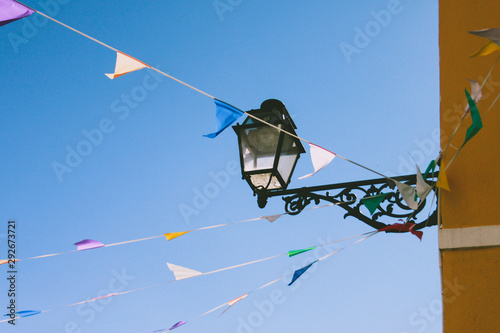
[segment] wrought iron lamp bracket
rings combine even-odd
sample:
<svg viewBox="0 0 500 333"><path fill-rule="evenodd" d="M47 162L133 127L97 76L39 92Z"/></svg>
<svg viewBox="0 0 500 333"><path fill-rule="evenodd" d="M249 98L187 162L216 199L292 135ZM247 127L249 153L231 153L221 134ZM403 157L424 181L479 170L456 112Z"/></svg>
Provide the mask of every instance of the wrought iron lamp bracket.
<svg viewBox="0 0 500 333"><path fill-rule="evenodd" d="M288 190L270 191L257 193L259 202L266 202L268 197L277 196L282 196L285 203L285 211L291 215L297 215L313 202L316 206L322 201L326 201L338 205L347 211L344 216L344 218L351 216L377 229L383 228L387 224L377 221L383 217L398 218L408 222L412 222L416 223L415 230L428 226L437 224L437 215L436 211L423 221L417 224L417 216L426 206L425 199L420 203L418 209L414 210L408 207L404 201L399 191L395 190L395 184L392 180L385 178L376 179L345 183L303 188ZM365 215L366 208L362 208L363 204L360 199L371 196L379 195L386 194L385 198L379 205L373 215ZM391 178L410 185L416 184L416 175L406 175ZM433 175L428 175L427 180L436 181L438 176L436 171ZM329 194L333 190L339 191L335 194ZM326 192L327 193L317 193L315 192Z"/></svg>

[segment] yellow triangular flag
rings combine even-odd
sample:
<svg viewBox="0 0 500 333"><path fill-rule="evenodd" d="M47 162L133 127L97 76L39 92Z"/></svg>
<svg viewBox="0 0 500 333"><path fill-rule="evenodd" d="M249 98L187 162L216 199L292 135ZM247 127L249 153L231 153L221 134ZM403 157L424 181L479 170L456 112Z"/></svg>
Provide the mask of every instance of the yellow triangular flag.
<svg viewBox="0 0 500 333"><path fill-rule="evenodd" d="M439 171L439 174L438 179L436 183L436 187L441 188L450 192L451 190L450 191L448 180L444 169L443 169Z"/></svg>
<svg viewBox="0 0 500 333"><path fill-rule="evenodd" d="M111 79L115 78L134 71L139 70L146 67L150 68L152 67L140 61L121 52L117 52L117 58L115 68L115 72L112 74L104 74Z"/></svg>
<svg viewBox="0 0 500 333"><path fill-rule="evenodd" d="M192 231L183 231L185 232L180 232L166 233L164 234L167 240L169 241L185 234L190 232Z"/></svg>
<svg viewBox="0 0 500 333"><path fill-rule="evenodd" d="M492 53L498 50L500 50L500 46L495 43L491 41L489 43L484 46L479 50L477 52L470 56L471 58L479 56L484 56Z"/></svg>

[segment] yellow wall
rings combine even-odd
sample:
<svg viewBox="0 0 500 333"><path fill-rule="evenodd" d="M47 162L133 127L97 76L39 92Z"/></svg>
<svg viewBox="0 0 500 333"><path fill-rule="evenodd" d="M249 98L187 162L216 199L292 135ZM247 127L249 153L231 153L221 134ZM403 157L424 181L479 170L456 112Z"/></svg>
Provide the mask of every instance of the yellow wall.
<svg viewBox="0 0 500 333"><path fill-rule="evenodd" d="M487 110L500 92L500 60L483 89L483 98L477 105L482 118L483 129L467 143L447 171L451 192L440 191L440 203L439 207L441 219L440 233L451 228L465 228L500 224L500 99L486 115ZM489 28L500 28L500 0L439 0L440 87L441 93L440 121L441 125L441 145L443 149L460 120L466 103L464 89L471 91L468 79L478 80L481 84L500 54L500 50L484 57L470 58L469 56L487 43L487 39L469 34L467 31ZM443 249L440 243L442 271L443 305L443 316L444 332L500 332L500 247L496 246L470 249ZM460 147L464 140L466 131L472 121L468 114L451 143L455 147ZM447 165L456 150L450 147L441 165L442 168Z"/></svg>

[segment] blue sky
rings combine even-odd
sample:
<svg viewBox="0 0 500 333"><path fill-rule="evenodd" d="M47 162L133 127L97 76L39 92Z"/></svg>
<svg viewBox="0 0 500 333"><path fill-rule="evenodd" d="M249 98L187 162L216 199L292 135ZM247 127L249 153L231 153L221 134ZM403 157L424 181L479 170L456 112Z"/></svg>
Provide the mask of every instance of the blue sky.
<svg viewBox="0 0 500 333"><path fill-rule="evenodd" d="M72 250L81 239L95 239L107 244L283 213L283 200L272 197L265 209L259 209L248 185L233 168L238 161L236 134L229 129L213 140L201 136L215 130L215 106L211 99L146 68L112 80L102 74L114 71L116 53L34 13L31 17L0 27L0 195L0 257L6 257L7 220L16 219L18 259ZM299 136L389 176L414 173L414 159L422 169L439 154L438 1L286 1L147 1L140 4L121 1L95 2L91 1L25 1L32 7L243 110L256 109L267 98L281 99L294 119ZM421 242L411 234L379 234L317 263L295 284L288 288L289 278L253 293L218 318L219 311L191 321L199 315L298 268L327 252L317 251L291 258L282 258L117 296L78 307L68 307L17 320L15 327L2 322L4 332L151 332L187 320L178 332L421 332L441 332L441 294L436 227L426 228ZM205 272L371 231L370 227L351 217L343 219L344 211L335 206L282 217L273 223L263 220L189 233L167 243L165 238L17 263L18 310L48 310L99 296L113 285L116 290L134 290L175 279L166 262ZM302 181L297 178L313 171L309 155L303 154L292 177L291 188L380 177L338 158L315 176ZM8 303L5 265L1 266L0 301L2 307ZM196 208L194 201L214 183L214 194ZM54 162L67 165L71 172L56 173ZM217 185L213 177L227 175L226 181ZM196 210L196 214L181 213L186 205ZM85 156L67 157L79 148ZM103 135L88 139L97 130Z"/></svg>

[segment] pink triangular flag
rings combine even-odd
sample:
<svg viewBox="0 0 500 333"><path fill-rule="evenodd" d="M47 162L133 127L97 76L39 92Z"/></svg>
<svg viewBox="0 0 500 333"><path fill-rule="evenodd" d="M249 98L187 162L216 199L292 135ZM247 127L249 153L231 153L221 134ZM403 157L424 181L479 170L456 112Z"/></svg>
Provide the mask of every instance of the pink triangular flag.
<svg viewBox="0 0 500 333"><path fill-rule="evenodd" d="M167 263L168 267L174 274L176 280L180 280L200 275L204 274L200 272L195 270L190 269L180 266L169 263Z"/></svg>
<svg viewBox="0 0 500 333"><path fill-rule="evenodd" d="M106 246L104 244L98 241L90 239L86 239L73 244L77 246L77 251L92 249L102 247Z"/></svg>
<svg viewBox="0 0 500 333"><path fill-rule="evenodd" d="M118 293L112 293L102 296L96 297L89 300L89 302L98 300L114 296L118 295Z"/></svg>
<svg viewBox="0 0 500 333"><path fill-rule="evenodd" d="M284 214L276 214L278 215L263 216L262 218L266 219L270 222L272 223L273 222L283 215Z"/></svg>
<svg viewBox="0 0 500 333"><path fill-rule="evenodd" d="M115 68L115 72L112 74L104 74L111 79L115 78L134 71L139 70L146 67L150 68L152 67L140 61L121 52L117 52L117 58Z"/></svg>
<svg viewBox="0 0 500 333"><path fill-rule="evenodd" d="M228 302L225 304L230 305L217 317L219 317L232 307L235 304L241 300L248 296L248 294L245 294Z"/></svg>
<svg viewBox="0 0 500 333"><path fill-rule="evenodd" d="M331 162L336 155L336 154L332 152L314 144L309 143L310 148L310 152L312 163L314 168L314 172L298 178L301 179L311 177Z"/></svg>
<svg viewBox="0 0 500 333"><path fill-rule="evenodd" d="M482 93L481 88L478 82L477 81L468 79L469 82L470 80L471 86L471 96L473 99L476 104L482 97ZM469 105L467 102L465 109L465 113L467 113L469 109Z"/></svg>
<svg viewBox="0 0 500 333"><path fill-rule="evenodd" d="M245 294L228 302L226 303L230 306L233 306L234 304L248 296L248 294Z"/></svg>

